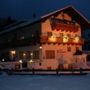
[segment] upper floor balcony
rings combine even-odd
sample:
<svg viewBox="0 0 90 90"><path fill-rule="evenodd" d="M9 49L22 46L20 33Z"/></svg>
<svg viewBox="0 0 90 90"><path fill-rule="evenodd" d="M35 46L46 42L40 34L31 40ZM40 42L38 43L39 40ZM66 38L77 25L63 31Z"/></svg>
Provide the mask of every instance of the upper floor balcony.
<svg viewBox="0 0 90 90"><path fill-rule="evenodd" d="M50 36L52 37L46 36L41 36L41 41L39 42L43 43L47 43L60 44L66 44L79 45L83 45L84 43L84 39L80 37L76 36L78 37L71 38L64 36L66 37L62 36L64 37L56 37Z"/></svg>
<svg viewBox="0 0 90 90"><path fill-rule="evenodd" d="M51 18L51 24L52 30L56 30L54 29L64 31L69 32L67 31L72 32L77 32L79 27L76 23L75 21L61 20L62 19Z"/></svg>

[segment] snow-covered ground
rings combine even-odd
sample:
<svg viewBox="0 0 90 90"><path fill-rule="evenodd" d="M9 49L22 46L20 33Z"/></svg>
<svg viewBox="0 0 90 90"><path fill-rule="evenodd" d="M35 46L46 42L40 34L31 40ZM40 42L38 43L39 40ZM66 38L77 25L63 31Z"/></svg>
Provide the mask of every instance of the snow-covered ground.
<svg viewBox="0 0 90 90"><path fill-rule="evenodd" d="M63 75L59 76L54 76L46 75L48 76L33 75L24 75L26 76L22 75L21 76L19 75L11 75L9 76L5 74L4 75L0 75L0 90L90 90L90 74L86 75L76 76L61 76Z"/></svg>

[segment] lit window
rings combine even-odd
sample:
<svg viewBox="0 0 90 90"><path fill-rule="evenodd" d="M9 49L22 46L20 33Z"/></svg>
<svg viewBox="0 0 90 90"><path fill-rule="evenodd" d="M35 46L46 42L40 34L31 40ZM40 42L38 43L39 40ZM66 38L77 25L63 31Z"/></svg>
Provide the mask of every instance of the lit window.
<svg viewBox="0 0 90 90"><path fill-rule="evenodd" d="M24 59L26 55L26 53L22 51L20 51L19 54L20 59Z"/></svg>
<svg viewBox="0 0 90 90"><path fill-rule="evenodd" d="M16 56L16 51L14 50L12 51L10 51L10 58L11 60L15 60Z"/></svg>
<svg viewBox="0 0 90 90"><path fill-rule="evenodd" d="M23 58L30 59L31 59L31 51L29 51L23 52L25 51L20 51L19 54L20 59L25 59Z"/></svg>

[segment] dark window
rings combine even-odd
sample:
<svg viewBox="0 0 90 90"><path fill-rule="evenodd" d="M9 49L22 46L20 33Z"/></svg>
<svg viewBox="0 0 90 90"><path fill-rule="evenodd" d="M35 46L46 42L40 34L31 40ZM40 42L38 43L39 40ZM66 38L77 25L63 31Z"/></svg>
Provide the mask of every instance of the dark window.
<svg viewBox="0 0 90 90"><path fill-rule="evenodd" d="M26 53L26 57L27 59L31 59L31 51L27 51Z"/></svg>
<svg viewBox="0 0 90 90"><path fill-rule="evenodd" d="M55 51L53 50L47 50L45 51L46 55L46 59L55 59Z"/></svg>
<svg viewBox="0 0 90 90"><path fill-rule="evenodd" d="M39 59L39 51L33 51L33 59Z"/></svg>
<svg viewBox="0 0 90 90"><path fill-rule="evenodd" d="M23 62L22 65L23 68L27 68L27 62Z"/></svg>

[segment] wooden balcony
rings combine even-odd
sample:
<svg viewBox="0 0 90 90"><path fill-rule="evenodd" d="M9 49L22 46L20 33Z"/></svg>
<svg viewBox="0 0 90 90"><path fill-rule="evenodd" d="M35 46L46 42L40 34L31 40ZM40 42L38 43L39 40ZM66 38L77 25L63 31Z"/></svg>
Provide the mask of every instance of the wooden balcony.
<svg viewBox="0 0 90 90"><path fill-rule="evenodd" d="M83 45L84 43L84 39L80 38L81 39L77 42L74 42L74 40L75 39L71 38L66 42L63 42L63 38L61 37L62 38L58 37L54 40L57 40L54 42L50 41L48 36L41 36L41 38L40 43L44 43L42 44L46 43L44 44L48 43L61 44L66 44L79 45Z"/></svg>
<svg viewBox="0 0 90 90"><path fill-rule="evenodd" d="M77 32L78 30L78 26L69 24L59 23L52 23L52 29L55 30L53 29L65 31L68 32L68 31L73 32Z"/></svg>

